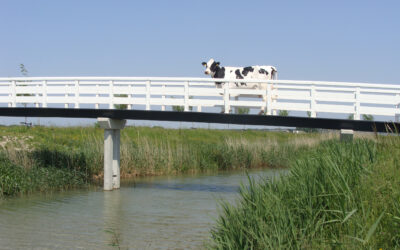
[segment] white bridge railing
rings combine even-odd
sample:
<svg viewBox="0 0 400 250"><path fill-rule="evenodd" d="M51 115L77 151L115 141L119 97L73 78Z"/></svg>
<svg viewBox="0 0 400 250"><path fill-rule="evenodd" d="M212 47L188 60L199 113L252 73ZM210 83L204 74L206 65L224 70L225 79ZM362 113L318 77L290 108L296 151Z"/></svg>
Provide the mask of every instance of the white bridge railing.
<svg viewBox="0 0 400 250"><path fill-rule="evenodd" d="M316 117L318 112L353 114L355 120L359 120L362 114L390 116L398 120L400 113L400 84L381 84L313 81L271 80L267 81L251 80L237 80L194 78L124 77L22 77L20 78L0 78L0 106L17 107L21 106L34 107L49 107L62 106L66 108L114 108L118 105L126 105L127 109L167 110L174 106L182 106L185 111L200 111L206 107L220 107L227 113L233 108L241 107L265 109L267 114L276 114L276 110L299 111L309 112L310 117ZM223 81L238 83L243 82L261 83L264 87L260 89L253 89L231 88L232 84L225 84L223 88L216 88L214 83ZM231 98L239 96L246 98ZM260 96L265 96L264 101Z"/></svg>

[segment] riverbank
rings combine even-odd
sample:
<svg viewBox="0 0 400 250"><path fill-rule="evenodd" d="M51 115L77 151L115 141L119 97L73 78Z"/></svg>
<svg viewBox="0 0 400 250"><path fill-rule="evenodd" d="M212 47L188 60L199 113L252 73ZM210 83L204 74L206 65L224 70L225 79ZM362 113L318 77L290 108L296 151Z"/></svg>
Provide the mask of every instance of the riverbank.
<svg viewBox="0 0 400 250"><path fill-rule="evenodd" d="M185 173L200 173L227 170L286 167L290 159L293 159L309 148L318 145L321 141L338 136L331 134L292 134L284 132L215 130L197 129L172 129L137 127L127 127L121 131L121 178L127 178L138 176L161 175L173 175ZM103 170L103 130L99 128L85 127L70 127L66 128L52 127L36 127L30 128L19 126L0 127L0 196L6 196L53 189L65 189L86 185L102 178Z"/></svg>
<svg viewBox="0 0 400 250"><path fill-rule="evenodd" d="M289 164L291 170L290 174L274 181L266 180L260 183L251 182L250 186L241 188L239 201L234 206L227 203L222 204L221 214L216 225L212 231L212 241L209 246L214 249L299 249L303 248L320 249L400 249L400 138L396 136L382 136L375 140L357 140L352 143L341 143L337 141L327 141L301 155Z"/></svg>

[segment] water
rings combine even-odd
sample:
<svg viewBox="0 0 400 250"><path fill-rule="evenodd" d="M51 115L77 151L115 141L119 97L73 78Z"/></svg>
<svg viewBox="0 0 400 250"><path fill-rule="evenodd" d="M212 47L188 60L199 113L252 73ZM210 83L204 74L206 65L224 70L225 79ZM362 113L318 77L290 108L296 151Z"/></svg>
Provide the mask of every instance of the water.
<svg viewBox="0 0 400 250"><path fill-rule="evenodd" d="M100 189L63 192L43 195L31 195L27 197L16 198L0 201L0 249L24 249L28 248L43 249L119 249L185 249L201 249L210 236L209 232L218 214L218 200L223 199L233 203L238 196L238 190L241 182L247 183L247 175L242 172L213 175L147 178L142 178L122 183L121 189L110 192L104 192ZM263 170L249 173L256 178L262 178L275 176L281 174L283 170Z"/></svg>

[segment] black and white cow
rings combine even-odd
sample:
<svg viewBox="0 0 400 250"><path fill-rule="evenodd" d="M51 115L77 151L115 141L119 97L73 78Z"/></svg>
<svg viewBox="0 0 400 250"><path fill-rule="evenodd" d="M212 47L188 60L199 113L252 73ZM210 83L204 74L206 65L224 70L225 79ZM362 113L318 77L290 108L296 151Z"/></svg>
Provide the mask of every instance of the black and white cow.
<svg viewBox="0 0 400 250"><path fill-rule="evenodd" d="M273 66L261 66L235 67L221 67L219 62L217 62L213 59L211 59L207 62L203 62L202 65L206 67L205 74L217 79L258 79L273 80L277 79L277 69ZM235 88L254 89L267 90L267 84L263 83L257 83L235 82L229 82L229 88ZM227 83L224 82L216 82L216 88L222 88L223 85ZM262 96L264 102L265 104L267 98L266 94ZM261 114L265 113L265 107L262 107L260 113Z"/></svg>

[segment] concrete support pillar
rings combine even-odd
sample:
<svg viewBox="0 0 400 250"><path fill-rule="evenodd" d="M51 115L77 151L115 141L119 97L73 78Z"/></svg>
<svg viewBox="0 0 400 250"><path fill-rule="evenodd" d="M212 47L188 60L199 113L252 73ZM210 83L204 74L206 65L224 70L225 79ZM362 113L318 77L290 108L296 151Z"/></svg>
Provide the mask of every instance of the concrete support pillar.
<svg viewBox="0 0 400 250"><path fill-rule="evenodd" d="M112 169L113 175L112 177L113 189L119 189L120 187L120 129L114 129L113 132L113 156Z"/></svg>
<svg viewBox="0 0 400 250"><path fill-rule="evenodd" d="M112 181L113 177L113 168L112 170L113 162L113 145L114 147L113 138L113 130L111 129L105 129L104 134L104 177L103 175L104 181L104 190L108 191L113 189L113 185Z"/></svg>
<svg viewBox="0 0 400 250"><path fill-rule="evenodd" d="M340 140L343 141L352 141L353 139L354 131L350 129L341 129L340 134Z"/></svg>
<svg viewBox="0 0 400 250"><path fill-rule="evenodd" d="M104 190L109 191L120 188L120 129L124 128L127 120L120 120L108 118L98 118L98 122L101 128L105 129L104 132Z"/></svg>

